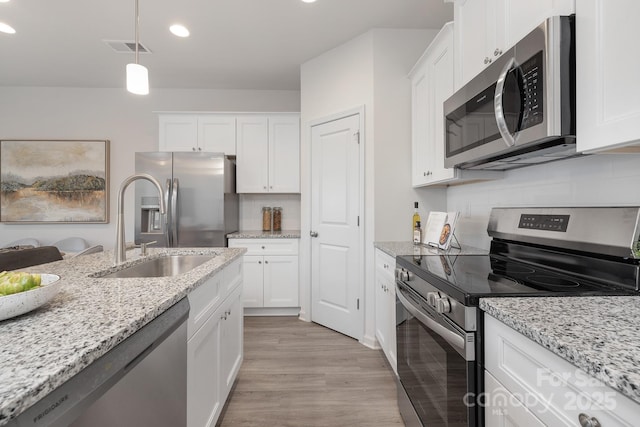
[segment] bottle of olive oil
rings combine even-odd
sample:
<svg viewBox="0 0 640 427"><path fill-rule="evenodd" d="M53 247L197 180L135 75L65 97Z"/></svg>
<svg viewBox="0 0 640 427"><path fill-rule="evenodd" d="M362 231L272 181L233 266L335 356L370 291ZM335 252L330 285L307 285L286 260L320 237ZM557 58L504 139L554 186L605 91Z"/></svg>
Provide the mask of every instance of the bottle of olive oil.
<svg viewBox="0 0 640 427"><path fill-rule="evenodd" d="M420 221L417 221L413 233L413 243L414 245L418 245L422 243L422 234L421 225Z"/></svg>
<svg viewBox="0 0 640 427"><path fill-rule="evenodd" d="M413 215L412 228L412 235L416 228L416 224L421 221L421 220L418 208L418 201L414 202L414 206L415 210Z"/></svg>

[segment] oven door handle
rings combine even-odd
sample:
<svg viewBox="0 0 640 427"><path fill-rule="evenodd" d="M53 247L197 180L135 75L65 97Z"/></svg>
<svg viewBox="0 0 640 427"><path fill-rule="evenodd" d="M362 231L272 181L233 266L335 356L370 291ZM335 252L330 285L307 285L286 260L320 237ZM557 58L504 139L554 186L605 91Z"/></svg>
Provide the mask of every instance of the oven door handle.
<svg viewBox="0 0 640 427"><path fill-rule="evenodd" d="M445 321L439 322L432 318L421 309L411 302L408 298L404 296L404 291L396 284L396 295L406 310L427 327L442 338L453 347L456 351L461 356L467 361L475 361L475 356L474 339L473 335L458 331L451 325L448 325Z"/></svg>

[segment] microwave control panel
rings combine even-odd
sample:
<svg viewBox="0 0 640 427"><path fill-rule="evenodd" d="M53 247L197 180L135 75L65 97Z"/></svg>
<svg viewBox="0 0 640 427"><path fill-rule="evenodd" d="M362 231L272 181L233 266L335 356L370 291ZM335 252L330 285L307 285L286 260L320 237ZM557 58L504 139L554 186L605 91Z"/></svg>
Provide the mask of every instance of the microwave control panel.
<svg viewBox="0 0 640 427"><path fill-rule="evenodd" d="M519 69L522 79L522 94L524 102L523 109L522 124L521 129L525 129L536 125L542 123L544 119L543 100L543 55L541 51L520 65Z"/></svg>

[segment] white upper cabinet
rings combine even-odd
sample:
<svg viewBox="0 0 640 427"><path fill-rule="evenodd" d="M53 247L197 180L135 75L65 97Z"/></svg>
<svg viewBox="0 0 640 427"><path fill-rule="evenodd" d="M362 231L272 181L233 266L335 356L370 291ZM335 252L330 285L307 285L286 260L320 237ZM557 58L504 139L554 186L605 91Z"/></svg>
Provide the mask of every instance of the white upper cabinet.
<svg viewBox="0 0 640 427"><path fill-rule="evenodd" d="M200 115L198 118L198 146L202 151L215 152L221 152L227 155L236 155L236 117L227 115Z"/></svg>
<svg viewBox="0 0 640 427"><path fill-rule="evenodd" d="M596 151L606 149L616 149L633 143L637 146L621 148L621 150L637 151L640 143L640 82L638 75L640 64L640 52L638 48L640 37L640 27L637 21L640 16L640 3L636 0L615 1L607 0L579 0L577 4L576 17L576 51L577 151Z"/></svg>
<svg viewBox="0 0 640 427"><path fill-rule="evenodd" d="M292 116L269 116L269 191L280 193L300 193L300 119L298 115Z"/></svg>
<svg viewBox="0 0 640 427"><path fill-rule="evenodd" d="M163 114L159 116L159 151L193 151L197 150L198 131L197 116L193 115L177 114Z"/></svg>
<svg viewBox="0 0 640 427"><path fill-rule="evenodd" d="M444 166L445 149L444 134L444 115L443 102L454 93L454 62L453 23L447 23L433 40L410 74L412 91L412 186L417 187L431 185L440 185L468 180L482 180L502 177L502 173L498 171L477 171L448 168Z"/></svg>
<svg viewBox="0 0 640 427"><path fill-rule="evenodd" d="M236 154L236 117L228 114L204 114L178 113L176 114L160 114L159 119L159 151L194 151L221 152L231 156Z"/></svg>
<svg viewBox="0 0 640 427"><path fill-rule="evenodd" d="M551 16L572 14L575 10L575 0L538 0L534 1L512 0L457 0L454 9L456 59L457 63L456 72L456 89L461 87L478 74L487 66L547 18Z"/></svg>
<svg viewBox="0 0 640 427"><path fill-rule="evenodd" d="M298 114L291 115L274 115L238 116L237 121L237 193L300 193L300 183L299 157L300 149L300 119Z"/></svg>
<svg viewBox="0 0 640 427"><path fill-rule="evenodd" d="M414 187L421 186L453 179L455 175L454 169L448 169L444 167L444 155L443 102L453 94L453 75L454 63L452 23L447 23L430 45L412 72L411 77L412 97L412 183Z"/></svg>
<svg viewBox="0 0 640 427"><path fill-rule="evenodd" d="M268 192L268 161L269 151L268 128L268 122L266 116L247 116L238 118L237 123L237 157L236 161L237 165L236 173L237 177L237 193L259 193Z"/></svg>

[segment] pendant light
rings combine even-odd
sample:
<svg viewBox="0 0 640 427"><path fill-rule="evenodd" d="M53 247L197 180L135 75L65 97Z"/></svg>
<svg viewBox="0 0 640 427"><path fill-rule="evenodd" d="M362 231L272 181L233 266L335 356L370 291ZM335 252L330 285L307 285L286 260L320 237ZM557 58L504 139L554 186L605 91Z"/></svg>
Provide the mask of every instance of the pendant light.
<svg viewBox="0 0 640 427"><path fill-rule="evenodd" d="M147 68L138 63L139 49L139 11L138 0L135 0L135 63L129 63L126 67L126 80L127 90L132 93L141 95L145 95L149 93L148 72Z"/></svg>

